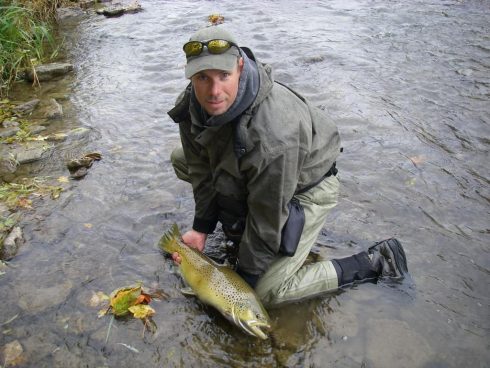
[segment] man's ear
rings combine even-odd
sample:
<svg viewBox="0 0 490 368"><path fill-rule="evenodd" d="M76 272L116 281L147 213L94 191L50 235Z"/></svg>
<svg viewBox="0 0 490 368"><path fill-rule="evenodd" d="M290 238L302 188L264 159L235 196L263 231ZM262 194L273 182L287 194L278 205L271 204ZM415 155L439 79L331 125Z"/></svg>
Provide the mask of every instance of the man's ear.
<svg viewBox="0 0 490 368"><path fill-rule="evenodd" d="M240 73L242 72L244 64L244 61L242 57L240 57L238 61L238 66Z"/></svg>

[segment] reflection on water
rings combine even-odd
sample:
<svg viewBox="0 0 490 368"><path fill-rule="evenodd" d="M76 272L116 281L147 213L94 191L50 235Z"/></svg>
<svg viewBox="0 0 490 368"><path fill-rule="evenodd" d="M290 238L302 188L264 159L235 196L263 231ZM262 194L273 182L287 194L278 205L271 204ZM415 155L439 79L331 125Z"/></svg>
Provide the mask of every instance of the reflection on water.
<svg viewBox="0 0 490 368"><path fill-rule="evenodd" d="M26 367L168 366L259 367L289 366L294 367L346 366L385 367L485 366L488 361L489 314L488 283L490 273L488 223L490 194L488 173L490 60L490 9L484 1L307 1L231 2L146 0L141 13L108 19L91 13L67 29L70 61L75 64L75 78L69 81L70 99L62 103L68 112L65 124L90 128L93 134L79 151L100 151L103 157L82 181L75 182L56 202L46 201L23 222L26 243L0 280L2 334L0 346L16 340L23 346ZM321 236L317 252L324 257L348 256L382 237L397 236L405 246L415 287L384 284L359 286L344 292L270 311L275 325L273 337L264 343L245 336L209 308L180 294L181 281L155 245L162 233L174 222L187 229L192 219L193 203L190 186L177 180L171 168L168 155L179 143L178 129L166 115L184 85L182 45L196 28L204 25L209 14L220 12L230 30L236 33L241 44L252 48L259 59L274 65L276 78L298 90L337 119L345 148L339 162L342 196ZM171 298L154 304L157 333L141 336L142 324L134 320L115 320L108 334L110 318L98 319L89 302L93 292L111 290L138 281L163 288ZM41 168L49 175L65 175L62 154L57 164ZM222 246L219 235L212 245Z"/></svg>

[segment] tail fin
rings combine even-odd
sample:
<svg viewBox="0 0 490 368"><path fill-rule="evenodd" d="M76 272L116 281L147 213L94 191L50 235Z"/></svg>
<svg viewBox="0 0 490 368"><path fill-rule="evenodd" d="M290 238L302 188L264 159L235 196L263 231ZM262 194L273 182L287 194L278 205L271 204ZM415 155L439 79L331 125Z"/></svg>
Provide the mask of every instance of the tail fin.
<svg viewBox="0 0 490 368"><path fill-rule="evenodd" d="M159 247L163 250L169 253L171 253L177 250L177 241L180 239L181 235L178 226L174 223L169 231L165 232L164 234L161 238L159 242Z"/></svg>

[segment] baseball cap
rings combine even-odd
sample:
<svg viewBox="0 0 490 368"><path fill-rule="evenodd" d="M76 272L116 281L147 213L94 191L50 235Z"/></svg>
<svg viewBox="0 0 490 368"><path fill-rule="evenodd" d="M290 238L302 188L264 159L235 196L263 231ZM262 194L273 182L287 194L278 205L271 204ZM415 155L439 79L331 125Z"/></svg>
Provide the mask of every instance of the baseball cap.
<svg viewBox="0 0 490 368"><path fill-rule="evenodd" d="M204 43L211 40L223 40L228 41L234 45L223 53L217 54L209 53L208 47L204 47L200 55L187 57L187 63L185 69L185 77L189 79L195 74L203 70L212 69L230 71L234 69L237 64L237 57L241 55L238 47L234 47L237 43L234 37L227 30L220 26L210 26L199 30L190 37L189 42L193 41L204 42Z"/></svg>

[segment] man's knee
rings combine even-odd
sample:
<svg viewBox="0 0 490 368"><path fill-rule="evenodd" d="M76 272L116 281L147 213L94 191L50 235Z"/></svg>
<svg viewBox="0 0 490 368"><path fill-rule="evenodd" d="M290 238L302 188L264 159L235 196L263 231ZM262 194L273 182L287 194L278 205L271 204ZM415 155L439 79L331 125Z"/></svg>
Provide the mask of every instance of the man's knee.
<svg viewBox="0 0 490 368"><path fill-rule="evenodd" d="M189 178L187 165L182 147L178 147L172 151L170 158L172 165L177 176L180 179L187 182L190 182L190 178Z"/></svg>

